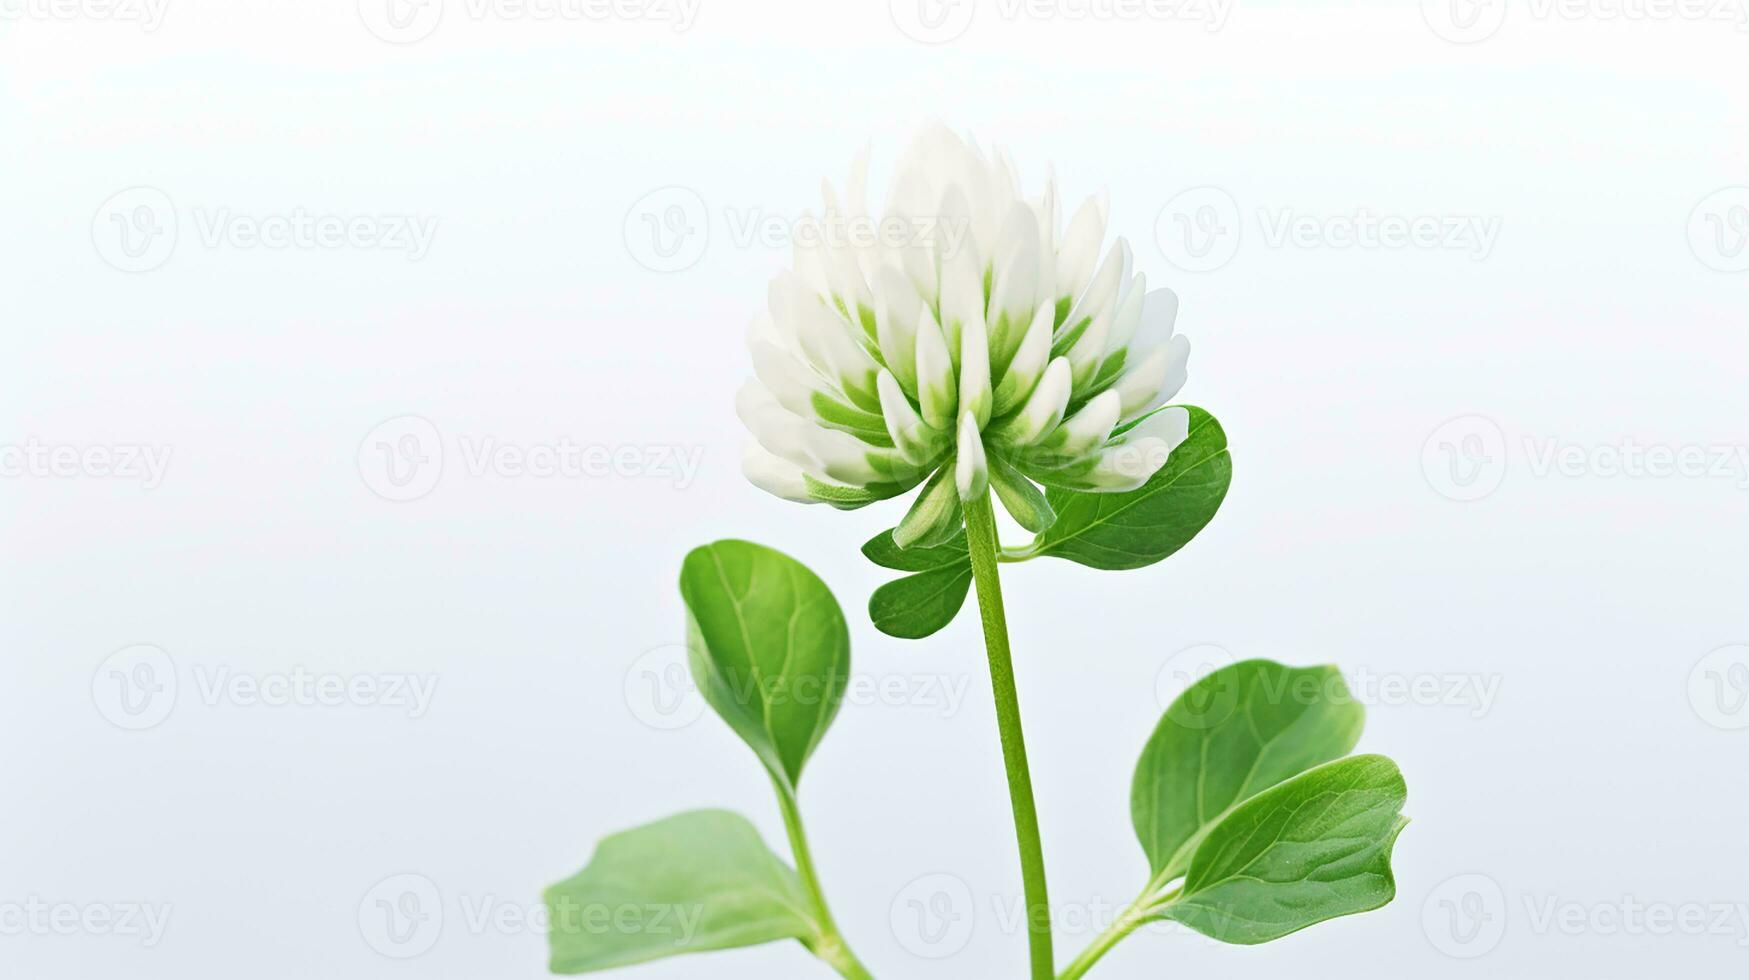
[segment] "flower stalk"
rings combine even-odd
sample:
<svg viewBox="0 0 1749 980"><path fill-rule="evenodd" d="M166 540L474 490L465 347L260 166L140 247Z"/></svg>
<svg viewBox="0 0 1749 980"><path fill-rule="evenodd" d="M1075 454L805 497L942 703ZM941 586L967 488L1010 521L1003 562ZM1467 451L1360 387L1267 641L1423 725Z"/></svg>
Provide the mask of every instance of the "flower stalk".
<svg viewBox="0 0 1749 980"><path fill-rule="evenodd" d="M793 789L773 777L773 781L799 878L808 897L819 933L810 947L813 953L847 980L874 980L857 958L842 935L830 911L820 884Z"/></svg>
<svg viewBox="0 0 1749 980"><path fill-rule="evenodd" d="M1021 860L1032 980L1053 980L1055 975L1051 925L1041 839L1026 750L998 570L999 547L991 498L987 491L965 505L965 526L992 681L999 732Z"/></svg>

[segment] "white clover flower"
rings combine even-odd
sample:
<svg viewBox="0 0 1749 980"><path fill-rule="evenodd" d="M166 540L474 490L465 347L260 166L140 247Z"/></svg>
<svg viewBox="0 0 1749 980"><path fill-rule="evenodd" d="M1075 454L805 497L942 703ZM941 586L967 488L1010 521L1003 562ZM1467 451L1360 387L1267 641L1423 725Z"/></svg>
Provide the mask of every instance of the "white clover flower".
<svg viewBox="0 0 1749 980"><path fill-rule="evenodd" d="M993 158L939 125L919 134L902 157L885 212L876 219L865 208L868 151L858 155L843 202L826 183L823 218L805 217L796 227L793 265L769 284L769 313L756 319L749 339L756 375L739 393L737 411L757 442L748 446L743 468L751 482L785 499L854 508L924 487L894 537L901 546L941 541L958 530L962 505L992 489L1019 524L1038 533L1055 519L1040 485L1084 492L1125 492L1146 483L1187 435L1188 413L1159 407L1185 384L1189 343L1173 333L1178 299L1168 290L1147 291L1145 275L1133 272L1131 247L1120 237L1098 262L1109 211L1103 195L1085 201L1063 230L1053 179L1036 199L1022 198L1012 161L999 150Z"/></svg>

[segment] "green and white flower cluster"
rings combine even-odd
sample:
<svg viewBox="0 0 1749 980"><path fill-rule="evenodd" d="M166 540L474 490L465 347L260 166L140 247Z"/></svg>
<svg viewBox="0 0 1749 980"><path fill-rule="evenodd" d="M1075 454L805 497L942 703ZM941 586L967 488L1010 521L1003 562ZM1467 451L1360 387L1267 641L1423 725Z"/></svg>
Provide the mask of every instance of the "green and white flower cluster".
<svg viewBox="0 0 1749 980"><path fill-rule="evenodd" d="M1189 343L1173 333L1178 300L1168 289L1150 291L1122 237L1100 257L1109 212L1103 196L1086 200L1064 227L1054 179L1034 198L1023 198L1013 164L1003 152L988 154L944 128L934 126L918 135L900 161L885 211L873 217L865 205L869 154L859 155L842 200L827 183L823 215L798 225L793 264L770 283L768 312L756 319L749 339L756 375L738 395L738 413L755 437L744 459L745 474L758 486L785 499L855 508L924 487L893 538L902 547L945 540L961 528L961 504L992 490L1020 525L1041 533L1055 518L1040 485L1084 492L1129 491L1146 483L1187 435L1188 413L1161 406L1185 384Z"/></svg>

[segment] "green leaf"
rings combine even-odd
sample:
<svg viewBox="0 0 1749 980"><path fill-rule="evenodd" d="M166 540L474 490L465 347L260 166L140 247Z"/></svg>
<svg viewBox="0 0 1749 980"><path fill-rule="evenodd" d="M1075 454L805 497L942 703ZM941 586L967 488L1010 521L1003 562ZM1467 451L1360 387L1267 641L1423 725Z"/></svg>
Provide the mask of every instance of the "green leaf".
<svg viewBox="0 0 1749 980"><path fill-rule="evenodd" d="M1051 488L1046 496L1058 519L1026 549L1025 556L1049 555L1103 570L1124 570L1144 567L1166 558L1184 546L1211 521L1229 489L1231 462L1224 430L1207 411L1189 406L1189 433L1161 469L1140 488L1124 493L1090 493Z"/></svg>
<svg viewBox="0 0 1749 980"><path fill-rule="evenodd" d="M1395 883L1389 860L1395 840L1408 821L1401 814L1407 789L1396 764L1383 756L1364 755L1327 763L1253 797L1220 822L1197 848L1180 893L1154 910L1154 918L1175 920L1219 941L1247 945L1271 941L1322 921L1379 908L1395 897Z"/></svg>
<svg viewBox="0 0 1749 980"><path fill-rule="evenodd" d="M912 572L931 571L959 564L969 564L968 546L962 530L946 542L932 547L913 546L909 548L900 547L893 539L894 530L884 531L872 538L862 546L861 551L871 562L888 569Z"/></svg>
<svg viewBox="0 0 1749 980"><path fill-rule="evenodd" d="M1364 710L1334 666L1295 668L1264 660L1249 660L1219 669L1193 683L1168 708L1141 755L1132 784L1131 817L1159 887L1182 875L1203 836L1246 799L1312 767L1345 756L1355 747L1364 724Z"/></svg>
<svg viewBox="0 0 1749 980"><path fill-rule="evenodd" d="M916 573L883 585L870 597L869 614L876 627L888 635L905 639L919 639L933 634L948 625L963 607L972 582L972 571L963 529L946 543L930 547L916 546L902 549L895 541L893 531L881 532L862 547L863 554L878 566Z"/></svg>
<svg viewBox="0 0 1749 980"><path fill-rule="evenodd" d="M676 955L749 946L787 939L813 943L821 930L803 910L809 907L797 874L765 845L755 828L740 815L720 810L703 810L680 815L603 839L587 866L574 877L548 888L543 896L552 922L549 937L551 973L573 974L612 969Z"/></svg>
<svg viewBox="0 0 1749 980"><path fill-rule="evenodd" d="M959 566L907 576L879 587L870 598L869 611L873 624L885 634L904 639L919 639L932 635L951 623L965 603L973 578L971 564L967 562Z"/></svg>
<svg viewBox="0 0 1749 980"><path fill-rule="evenodd" d="M680 585L687 609L691 673L705 699L752 749L781 784L793 788L799 781L804 764L824 736L841 703L849 679L850 661L848 630L841 609L825 584L804 565L774 550L742 541L721 541L692 551L684 562Z"/></svg>

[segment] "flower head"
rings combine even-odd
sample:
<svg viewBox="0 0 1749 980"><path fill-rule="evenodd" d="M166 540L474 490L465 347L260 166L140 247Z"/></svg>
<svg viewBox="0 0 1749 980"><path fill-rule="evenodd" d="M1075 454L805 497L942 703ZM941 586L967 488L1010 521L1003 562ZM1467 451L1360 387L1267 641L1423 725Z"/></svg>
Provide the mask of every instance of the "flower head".
<svg viewBox="0 0 1749 980"><path fill-rule="evenodd" d="M867 153L859 155L842 201L827 183L823 214L797 223L793 265L770 284L768 312L756 319L749 339L756 376L739 393L737 410L757 442L748 446L743 469L754 484L786 499L854 508L924 487L894 537L901 546L944 539L958 529L961 504L992 490L1022 527L1041 532L1055 517L1039 485L1086 492L1126 491L1146 483L1186 435L1188 416L1182 409L1159 409L1185 382L1189 342L1172 334L1178 300L1168 289L1149 292L1122 237L1099 260L1108 214L1103 196L1084 201L1064 228L1053 179L1036 199L1023 198L1012 162L936 126L919 134L901 159L885 211L875 217L866 209Z"/></svg>

